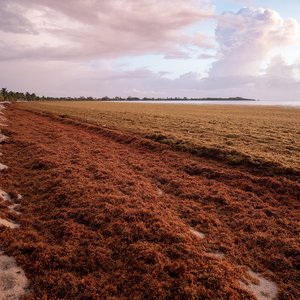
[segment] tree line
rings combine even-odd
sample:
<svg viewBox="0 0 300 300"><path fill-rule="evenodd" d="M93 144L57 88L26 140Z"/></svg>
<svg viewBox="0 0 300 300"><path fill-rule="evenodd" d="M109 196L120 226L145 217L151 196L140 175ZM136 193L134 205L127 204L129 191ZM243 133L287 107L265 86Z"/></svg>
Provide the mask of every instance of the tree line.
<svg viewBox="0 0 300 300"><path fill-rule="evenodd" d="M52 97L38 96L34 93L24 92L26 93L20 92L16 92L7 90L7 88L2 88L0 91L0 101L51 101L49 100L56 101L158 101L156 100L165 101L163 100L170 101L200 101L204 100L205 101L214 101L218 100L223 101L243 101L248 100L254 101L253 99L249 99L240 97L218 98L202 98L198 97L194 98L182 97L173 97L157 98L143 97L143 98L128 96L130 97L110 97L106 96L98 98L81 96L79 97Z"/></svg>
<svg viewBox="0 0 300 300"><path fill-rule="evenodd" d="M7 101L25 101L23 100L31 101L38 100L39 98L35 93L31 93L27 92L26 93L20 92L16 92L7 90L7 88L2 88L1 91L0 96L2 99L0 100Z"/></svg>

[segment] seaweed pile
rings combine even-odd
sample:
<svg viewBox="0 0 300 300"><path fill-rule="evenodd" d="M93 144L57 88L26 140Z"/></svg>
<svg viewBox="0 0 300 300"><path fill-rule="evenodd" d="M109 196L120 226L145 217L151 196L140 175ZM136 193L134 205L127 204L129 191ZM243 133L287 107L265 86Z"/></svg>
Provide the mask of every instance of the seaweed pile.
<svg viewBox="0 0 300 300"><path fill-rule="evenodd" d="M116 138L83 124L72 124L60 119L20 110L12 106L7 109L8 123L5 133L9 138L2 146L3 158L1 162L10 167L1 172L1 184L15 201L22 204L18 209L20 214L9 215L20 227L13 230L0 226L1 246L7 255L13 256L25 272L30 281L30 289L25 299L262 299L299 299L299 229L299 179L296 175L260 173L250 167L233 166L224 162L175 151L172 147L135 136L130 139L120 131ZM1 213L6 208L2 200ZM18 200L19 192L23 198Z"/></svg>

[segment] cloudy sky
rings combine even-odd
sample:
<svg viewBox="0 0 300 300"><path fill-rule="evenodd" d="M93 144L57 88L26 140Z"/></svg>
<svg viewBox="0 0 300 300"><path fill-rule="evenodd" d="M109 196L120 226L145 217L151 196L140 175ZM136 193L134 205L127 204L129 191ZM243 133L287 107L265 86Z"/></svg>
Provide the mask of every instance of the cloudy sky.
<svg viewBox="0 0 300 300"><path fill-rule="evenodd" d="M300 7L299 0L95 0L0 0L0 85L11 90L35 92L40 95L55 96L112 96L167 97L176 96L199 97L218 97L239 96L271 100L300 100Z"/></svg>

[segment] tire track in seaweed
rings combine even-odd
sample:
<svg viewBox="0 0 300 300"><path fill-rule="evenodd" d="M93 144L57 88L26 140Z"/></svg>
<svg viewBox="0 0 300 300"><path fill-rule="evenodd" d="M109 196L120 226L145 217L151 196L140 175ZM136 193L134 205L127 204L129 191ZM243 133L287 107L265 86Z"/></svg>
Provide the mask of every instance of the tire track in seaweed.
<svg viewBox="0 0 300 300"><path fill-rule="evenodd" d="M251 291L247 292L240 282L242 278L247 282L248 268L279 284L278 299L297 299L298 288L295 258L299 252L296 240L299 229L297 225L297 182L288 176L259 176L248 171L183 153L178 153L154 143L123 139L121 132L117 140L84 127L65 124L57 120L11 108L10 144L5 144L5 151L11 155L3 162L10 166L4 182L13 190L20 190L24 198L22 202L22 214L19 218L23 226L12 235L6 232L5 250L17 256L32 281L32 292L27 298L52 296L57 298L88 297L95 299L111 297L118 299L138 298L159 299L182 298L191 299L200 297L214 299L222 298L250 299L254 297ZM202 239L194 238L191 229L204 234ZM193 172L195 168L204 172Z"/></svg>

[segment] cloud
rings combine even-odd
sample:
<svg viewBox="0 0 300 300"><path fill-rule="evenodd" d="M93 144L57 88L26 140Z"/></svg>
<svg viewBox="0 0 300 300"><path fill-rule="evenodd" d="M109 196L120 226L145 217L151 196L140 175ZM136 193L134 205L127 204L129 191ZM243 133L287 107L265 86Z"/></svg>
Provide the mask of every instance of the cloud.
<svg viewBox="0 0 300 300"><path fill-rule="evenodd" d="M22 16L21 11L12 5L7 1L3 0L3 1L0 6L0 31L4 32L17 33L23 33L36 34L36 32L33 28L32 24L26 18Z"/></svg>
<svg viewBox="0 0 300 300"><path fill-rule="evenodd" d="M299 67L299 63L291 64L287 64L283 57L280 55L273 57L270 62L265 71L265 75L269 77L285 79L286 80L296 80L297 69L298 70L300 70Z"/></svg>
<svg viewBox="0 0 300 300"><path fill-rule="evenodd" d="M197 56L199 57L197 58L202 59L212 59L216 57L215 55L206 53L203 53Z"/></svg>
<svg viewBox="0 0 300 300"><path fill-rule="evenodd" d="M212 15L213 9L209 0L114 0L108 1L86 0L1 0L0 15L0 70L0 83L8 89L35 92L40 95L67 96L140 96L166 97L170 96L205 97L220 97L239 96L266 99L300 99L300 60L292 64L287 64L282 56L276 56L271 59L275 49L293 44L298 36L299 23L293 19L283 19L275 10L256 8L244 8L236 13L228 12L216 18L217 24L214 41L207 36L207 32L201 32L197 24ZM140 55L145 67L139 69L134 62L127 65L130 71L119 65L117 58L125 56L130 58ZM191 64L191 70L195 70L199 62L199 68L206 64L201 72L188 72L174 78L174 68L177 74ZM157 62L154 72L148 69ZM148 62L145 54L152 54ZM155 54L159 54L160 59L156 58ZM189 60L191 54L193 59Z"/></svg>
<svg viewBox="0 0 300 300"><path fill-rule="evenodd" d="M295 42L299 36L299 23L294 19L283 20L277 12L271 9L257 8L244 8L236 13L229 12L225 13L219 17L218 24L216 30L216 40L219 45L219 58L212 66L210 72L210 76L217 77L232 75L232 76L257 75L259 72L261 64L271 51L271 50L289 45Z"/></svg>
<svg viewBox="0 0 300 300"><path fill-rule="evenodd" d="M108 64L100 63L96 68L75 62L60 62L50 61L43 64L37 61L31 62L20 61L17 65L10 62L0 62L0 68L7 71L0 73L0 81L7 89L34 92L40 95L59 96L90 96L97 97L108 96L112 97L116 96L161 97L223 97L240 96L250 98L269 100L300 100L300 81L286 76L278 76L273 72L274 68L280 73L283 68L291 68L295 71L298 67L279 63L280 59L275 59L268 67L265 75L255 76L233 76L210 78L194 72L190 72L173 79L165 77L165 72L156 73L145 68L128 71L117 70ZM284 71L287 75L290 71Z"/></svg>
<svg viewBox="0 0 300 300"><path fill-rule="evenodd" d="M215 47L214 43L209 36L206 35L200 32L198 32L194 35L193 40L193 45L200 47L198 48L202 48L213 49Z"/></svg>
<svg viewBox="0 0 300 300"><path fill-rule="evenodd" d="M2 9L0 14L7 26L3 26L4 30L14 33L27 33L26 38L18 39L19 45L15 46L16 38L10 36L6 39L6 48L1 50L0 59L15 59L40 58L58 60L90 58L101 57L112 58L127 55L133 55L150 53L163 54L170 57L184 56L178 49L178 45L182 46L189 41L183 29L202 20L213 14L213 8L207 0L166 0L162 1L156 0L121 0L101 1L89 0L85 1L77 0L10 0L3 0L6 7L12 7L17 11L13 14L10 10ZM29 35L35 31L40 35L38 40Z"/></svg>

